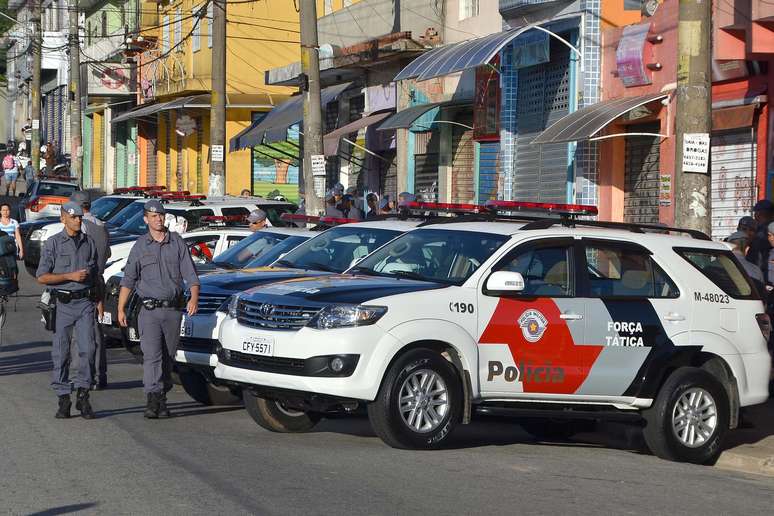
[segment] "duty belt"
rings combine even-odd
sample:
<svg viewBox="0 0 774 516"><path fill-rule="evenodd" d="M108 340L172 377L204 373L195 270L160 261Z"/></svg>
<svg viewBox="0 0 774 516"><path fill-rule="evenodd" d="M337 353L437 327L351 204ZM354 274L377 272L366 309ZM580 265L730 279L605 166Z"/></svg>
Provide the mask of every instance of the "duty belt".
<svg viewBox="0 0 774 516"><path fill-rule="evenodd" d="M153 310L157 308L185 308L185 298L178 298L171 300L163 300L151 298L142 298L142 306L147 310Z"/></svg>
<svg viewBox="0 0 774 516"><path fill-rule="evenodd" d="M57 290L53 290L53 294L58 301L66 304L71 301L78 300L85 298L91 298L95 293L95 289L91 288L86 289L77 291Z"/></svg>

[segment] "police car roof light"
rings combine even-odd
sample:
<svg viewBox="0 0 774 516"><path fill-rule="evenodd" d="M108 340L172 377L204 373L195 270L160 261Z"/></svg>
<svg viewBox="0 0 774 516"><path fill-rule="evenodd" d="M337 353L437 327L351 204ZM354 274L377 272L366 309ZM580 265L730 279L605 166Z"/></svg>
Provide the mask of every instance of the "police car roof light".
<svg viewBox="0 0 774 516"><path fill-rule="evenodd" d="M487 208L484 206L475 204L453 203L415 202L404 202L399 204L399 209L423 211L445 212L452 213L469 213L474 214L486 212Z"/></svg>
<svg viewBox="0 0 774 516"><path fill-rule="evenodd" d="M223 216L216 216L202 216L201 219L202 222L242 222L246 221L246 216L239 215Z"/></svg>
<svg viewBox="0 0 774 516"><path fill-rule="evenodd" d="M530 202L518 201L511 201L491 200L486 202L486 208L493 211L519 211L542 212L555 213L561 215L578 215L582 216L597 215L598 211L597 207L592 205Z"/></svg>
<svg viewBox="0 0 774 516"><path fill-rule="evenodd" d="M161 199L165 201L194 201L205 200L207 196L198 194L192 195L181 195L169 194L161 195Z"/></svg>
<svg viewBox="0 0 774 516"><path fill-rule="evenodd" d="M115 194L132 193L136 193L156 191L161 191L166 190L166 186L155 185L150 186L137 186L116 188L114 191Z"/></svg>
<svg viewBox="0 0 774 516"><path fill-rule="evenodd" d="M335 217L320 217L318 221L322 224L331 225L335 225L353 223L360 222L360 220L356 219L343 218Z"/></svg>
<svg viewBox="0 0 774 516"><path fill-rule="evenodd" d="M171 191L169 192L165 192L161 195L166 196L187 196L191 195L190 191Z"/></svg>
<svg viewBox="0 0 774 516"><path fill-rule="evenodd" d="M319 223L320 221L320 217L311 215L299 214L283 213L279 218L284 221L294 222Z"/></svg>

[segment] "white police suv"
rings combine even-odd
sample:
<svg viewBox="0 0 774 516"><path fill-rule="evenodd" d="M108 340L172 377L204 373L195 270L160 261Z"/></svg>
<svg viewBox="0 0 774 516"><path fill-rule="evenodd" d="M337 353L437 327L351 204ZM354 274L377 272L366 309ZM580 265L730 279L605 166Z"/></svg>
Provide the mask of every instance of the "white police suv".
<svg viewBox="0 0 774 516"><path fill-rule="evenodd" d="M222 324L216 377L242 384L246 408L258 424L273 431L308 431L325 413L366 404L374 431L389 445L404 448L431 448L444 444L458 423L469 423L472 412L519 415L527 429L567 430L567 420L614 418L645 422L644 438L655 455L672 460L707 463L717 459L726 433L737 425L739 408L766 401L772 360L766 348L770 325L758 293L731 252L699 232L658 227L518 215L504 216L502 211L461 217L415 229L395 239L341 275L285 281L252 289L232 299L227 320ZM523 207L586 213L577 206L495 202L489 208L515 212ZM413 208L435 209L434 205L419 205Z"/></svg>

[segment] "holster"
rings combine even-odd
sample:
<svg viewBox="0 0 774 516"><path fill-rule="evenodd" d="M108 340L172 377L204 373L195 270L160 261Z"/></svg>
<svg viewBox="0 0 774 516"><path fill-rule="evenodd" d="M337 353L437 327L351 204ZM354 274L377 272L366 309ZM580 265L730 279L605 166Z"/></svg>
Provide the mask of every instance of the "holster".
<svg viewBox="0 0 774 516"><path fill-rule="evenodd" d="M49 290L45 290L41 296L38 306L41 310L41 321L47 331L55 332L56 326L56 297L52 295Z"/></svg>

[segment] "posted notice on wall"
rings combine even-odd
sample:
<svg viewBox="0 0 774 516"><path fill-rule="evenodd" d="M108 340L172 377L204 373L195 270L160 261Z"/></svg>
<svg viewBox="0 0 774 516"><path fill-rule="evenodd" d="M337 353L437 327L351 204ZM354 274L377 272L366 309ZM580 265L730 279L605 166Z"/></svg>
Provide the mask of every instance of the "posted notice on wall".
<svg viewBox="0 0 774 516"><path fill-rule="evenodd" d="M39 129L40 127L40 120L38 119L33 119L32 122L32 129L35 130Z"/></svg>
<svg viewBox="0 0 774 516"><path fill-rule="evenodd" d="M672 176L669 174L659 174L659 206L671 206L672 184Z"/></svg>
<svg viewBox="0 0 774 516"><path fill-rule="evenodd" d="M213 145L211 148L211 158L212 162L224 162L224 145Z"/></svg>
<svg viewBox="0 0 774 516"><path fill-rule="evenodd" d="M326 176L325 157L324 155L311 155L311 164L313 176L316 177Z"/></svg>
<svg viewBox="0 0 774 516"><path fill-rule="evenodd" d="M709 167L710 145L710 137L709 133L685 133L683 140L683 149L682 168L684 172L703 173L708 173Z"/></svg>

